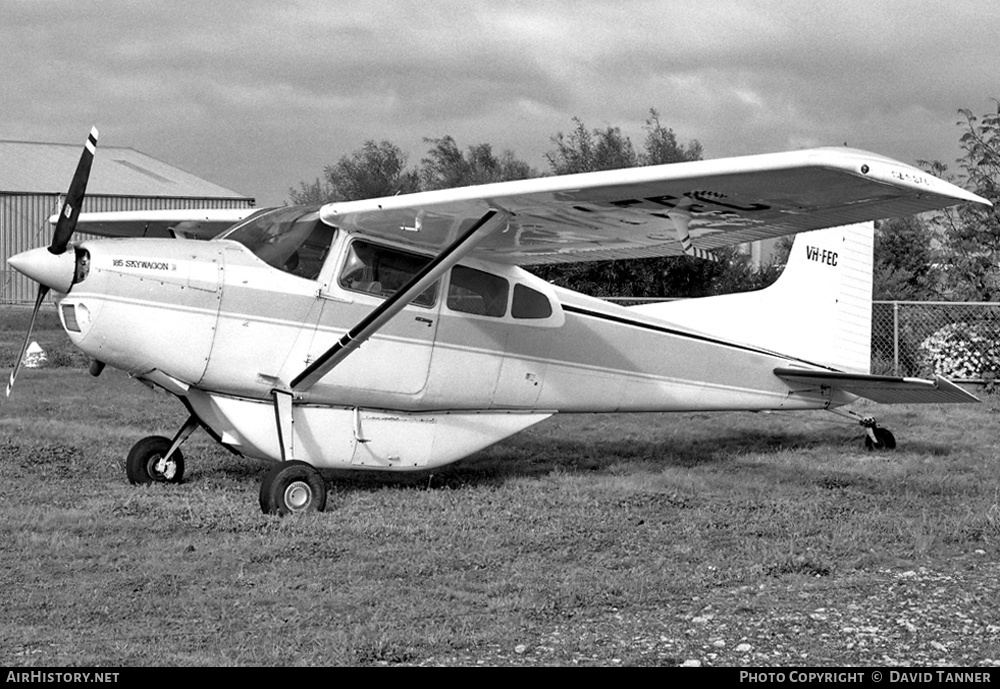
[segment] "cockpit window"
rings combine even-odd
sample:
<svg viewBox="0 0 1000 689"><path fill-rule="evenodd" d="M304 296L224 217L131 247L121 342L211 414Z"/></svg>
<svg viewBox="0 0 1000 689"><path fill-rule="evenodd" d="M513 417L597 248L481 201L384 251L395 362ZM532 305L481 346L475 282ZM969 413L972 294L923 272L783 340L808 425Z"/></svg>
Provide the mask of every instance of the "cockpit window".
<svg viewBox="0 0 1000 689"><path fill-rule="evenodd" d="M427 257L413 254L359 240L352 243L339 281L341 286L346 289L382 297L390 296L406 285L431 260ZM412 300L413 304L424 306L434 306L437 296L438 282Z"/></svg>
<svg viewBox="0 0 1000 689"><path fill-rule="evenodd" d="M318 207L287 207L256 214L243 223L230 230L221 237L241 243L257 257L272 267L306 279L314 279L318 277L333 240L336 229L323 223L319 218Z"/></svg>

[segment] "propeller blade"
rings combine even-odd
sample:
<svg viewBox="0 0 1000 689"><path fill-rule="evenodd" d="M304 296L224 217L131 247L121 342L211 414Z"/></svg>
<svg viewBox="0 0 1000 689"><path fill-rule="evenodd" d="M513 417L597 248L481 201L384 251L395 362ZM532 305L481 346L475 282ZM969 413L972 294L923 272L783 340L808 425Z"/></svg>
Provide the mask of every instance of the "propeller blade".
<svg viewBox="0 0 1000 689"><path fill-rule="evenodd" d="M6 396L9 397L13 388L14 382L31 340L31 336L41 304L49 291L49 288L43 285L39 285L39 289L34 307L23 344L10 375L9 381L6 388Z"/></svg>
<svg viewBox="0 0 1000 689"><path fill-rule="evenodd" d="M57 255L65 252L69 241L75 229L83 201L95 154L98 137L98 131L95 126L91 131L87 141L68 191L53 234L52 242L49 248L50 252Z"/></svg>

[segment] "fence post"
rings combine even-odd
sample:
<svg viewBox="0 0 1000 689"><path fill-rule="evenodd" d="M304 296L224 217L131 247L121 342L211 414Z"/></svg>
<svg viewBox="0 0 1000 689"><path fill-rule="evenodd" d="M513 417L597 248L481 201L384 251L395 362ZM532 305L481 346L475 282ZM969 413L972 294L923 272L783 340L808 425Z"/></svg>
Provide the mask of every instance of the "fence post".
<svg viewBox="0 0 1000 689"><path fill-rule="evenodd" d="M899 377L899 301L893 301L893 341L894 363L894 375Z"/></svg>

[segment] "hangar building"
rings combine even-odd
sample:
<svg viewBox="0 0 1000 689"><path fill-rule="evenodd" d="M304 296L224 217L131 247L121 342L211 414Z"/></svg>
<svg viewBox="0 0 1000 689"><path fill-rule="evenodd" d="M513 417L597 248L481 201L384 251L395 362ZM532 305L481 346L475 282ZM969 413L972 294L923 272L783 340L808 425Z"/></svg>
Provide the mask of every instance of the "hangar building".
<svg viewBox="0 0 1000 689"><path fill-rule="evenodd" d="M0 304L33 303L38 288L32 281L9 268L7 258L22 251L49 244L52 231L47 219L59 211L59 206L68 188L82 151L82 143L59 144L0 140ZM87 212L192 208L245 208L254 206L254 199L202 179L130 148L100 146L94 161L83 209Z"/></svg>

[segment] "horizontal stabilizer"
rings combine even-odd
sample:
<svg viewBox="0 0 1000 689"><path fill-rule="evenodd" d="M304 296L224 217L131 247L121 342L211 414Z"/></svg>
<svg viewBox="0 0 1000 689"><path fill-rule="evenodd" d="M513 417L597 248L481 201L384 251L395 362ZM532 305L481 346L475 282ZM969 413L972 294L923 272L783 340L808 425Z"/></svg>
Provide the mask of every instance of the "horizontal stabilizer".
<svg viewBox="0 0 1000 689"><path fill-rule="evenodd" d="M970 403L981 401L957 385L940 376L935 376L934 380L915 378L871 375L828 371L807 370L792 368L776 368L773 373L787 382L838 389L882 404L911 403Z"/></svg>

